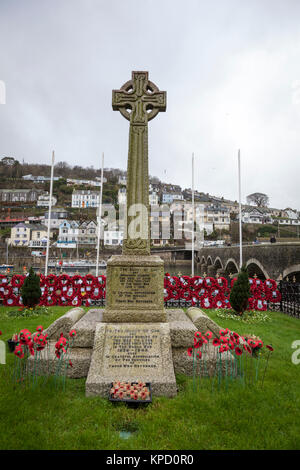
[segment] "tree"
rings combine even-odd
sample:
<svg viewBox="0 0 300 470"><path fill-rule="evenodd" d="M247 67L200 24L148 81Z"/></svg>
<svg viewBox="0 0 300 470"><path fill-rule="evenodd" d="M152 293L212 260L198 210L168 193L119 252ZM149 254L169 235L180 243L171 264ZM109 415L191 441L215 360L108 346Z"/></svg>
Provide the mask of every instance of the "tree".
<svg viewBox="0 0 300 470"><path fill-rule="evenodd" d="M269 198L266 194L256 192L258 193L254 193L247 196L247 203L250 204L254 204L258 207L265 207L269 205Z"/></svg>
<svg viewBox="0 0 300 470"><path fill-rule="evenodd" d="M241 269L237 279L234 284L231 290L230 297L230 302L232 307L238 315L242 315L248 306L248 301L250 294L250 286L248 272L245 264Z"/></svg>
<svg viewBox="0 0 300 470"><path fill-rule="evenodd" d="M21 294L23 302L23 305L30 308L34 308L39 302L41 296L40 281L39 276L35 274L32 267L31 267L28 275L25 279L23 285L21 289Z"/></svg>

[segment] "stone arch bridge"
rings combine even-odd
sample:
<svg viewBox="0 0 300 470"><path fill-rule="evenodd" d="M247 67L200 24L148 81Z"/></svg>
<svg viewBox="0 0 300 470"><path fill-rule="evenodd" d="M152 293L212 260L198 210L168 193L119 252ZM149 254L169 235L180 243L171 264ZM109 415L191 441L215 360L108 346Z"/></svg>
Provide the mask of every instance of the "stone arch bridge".
<svg viewBox="0 0 300 470"><path fill-rule="evenodd" d="M254 245L243 245L243 261L246 265L250 276L256 275L261 279L272 278L278 280L282 277L284 280L287 276L291 279L295 276L298 282L300 280L300 242L292 243L265 243ZM234 274L238 272L239 262L239 246L214 246L210 247L204 247L197 251L196 258L201 275L205 273L209 276L224 275Z"/></svg>

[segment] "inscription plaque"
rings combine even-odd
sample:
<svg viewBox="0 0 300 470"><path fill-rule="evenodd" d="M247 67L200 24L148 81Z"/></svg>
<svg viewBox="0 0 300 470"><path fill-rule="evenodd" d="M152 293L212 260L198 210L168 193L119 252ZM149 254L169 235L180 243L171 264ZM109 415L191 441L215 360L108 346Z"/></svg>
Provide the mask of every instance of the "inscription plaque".
<svg viewBox="0 0 300 470"><path fill-rule="evenodd" d="M111 292L113 300L112 305L122 308L132 307L134 305L141 307L146 307L148 306L157 307L155 300L156 300L157 273L157 269L153 267L127 267L119 267L114 269L112 279L113 277L112 285L113 287Z"/></svg>
<svg viewBox="0 0 300 470"><path fill-rule="evenodd" d="M103 368L108 372L116 375L116 377L125 372L139 376L150 371L161 372L162 368L162 360L160 340L160 330L158 326L147 326L146 324L130 326L131 325L113 325L111 324L107 326L105 339Z"/></svg>
<svg viewBox="0 0 300 470"><path fill-rule="evenodd" d="M106 307L103 316L103 321L110 322L141 322L166 321L166 314L164 308L164 277L163 262L158 256L140 256L136 257L123 255L121 256L113 256L108 260L107 267L107 274Z"/></svg>
<svg viewBox="0 0 300 470"><path fill-rule="evenodd" d="M93 353L86 385L86 392L88 396L96 395L107 396L112 382L118 380L126 382L135 382L139 380L150 383L154 395L176 396L176 382L174 372L171 347L169 324L157 322L147 323L103 323L99 322L96 327Z"/></svg>

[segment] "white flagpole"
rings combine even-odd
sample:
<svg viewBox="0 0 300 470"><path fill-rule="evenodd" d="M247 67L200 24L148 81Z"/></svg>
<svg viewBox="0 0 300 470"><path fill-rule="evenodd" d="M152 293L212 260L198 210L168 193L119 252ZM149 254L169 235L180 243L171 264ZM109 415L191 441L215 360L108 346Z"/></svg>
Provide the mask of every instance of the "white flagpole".
<svg viewBox="0 0 300 470"><path fill-rule="evenodd" d="M102 205L103 185L103 176L104 156L104 151L102 154L101 179L100 194L99 208L98 227L97 251L96 270L96 276L98 276L99 266L99 252L100 248L101 230L101 223L102 209Z"/></svg>
<svg viewBox="0 0 300 470"><path fill-rule="evenodd" d="M48 270L49 249L50 243L50 233L51 215L52 203L53 183L54 164L55 156L54 151L52 151L51 175L50 182L50 193L48 211L48 220L47 241L46 255L45 266L45 276L47 276Z"/></svg>
<svg viewBox="0 0 300 470"><path fill-rule="evenodd" d="M239 189L239 234L240 254L240 270L242 266L242 257L243 259L242 250L242 220L241 201L241 172L240 153L240 148L238 151L238 177L239 185L238 183Z"/></svg>
<svg viewBox="0 0 300 470"><path fill-rule="evenodd" d="M194 226L195 220L194 201L194 153L192 153L192 211L193 215L192 220L192 278L194 275Z"/></svg>

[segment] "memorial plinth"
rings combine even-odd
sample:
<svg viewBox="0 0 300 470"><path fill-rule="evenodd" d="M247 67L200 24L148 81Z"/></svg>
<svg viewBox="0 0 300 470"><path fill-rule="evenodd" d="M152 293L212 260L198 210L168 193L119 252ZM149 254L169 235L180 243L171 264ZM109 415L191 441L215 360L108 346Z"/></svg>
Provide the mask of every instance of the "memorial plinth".
<svg viewBox="0 0 300 470"><path fill-rule="evenodd" d="M134 382L140 380L151 383L153 395L176 396L177 390L173 365L169 325L168 323L124 323L120 324L112 323L99 323L96 328L93 353L86 385L86 396L97 395L108 397L111 382L116 380Z"/></svg>
<svg viewBox="0 0 300 470"><path fill-rule="evenodd" d="M123 256L112 256L107 264L107 286L106 307L103 317L103 321L108 322L166 322L166 313L164 307L164 294L163 290L164 276L164 265L162 260L157 256Z"/></svg>

